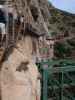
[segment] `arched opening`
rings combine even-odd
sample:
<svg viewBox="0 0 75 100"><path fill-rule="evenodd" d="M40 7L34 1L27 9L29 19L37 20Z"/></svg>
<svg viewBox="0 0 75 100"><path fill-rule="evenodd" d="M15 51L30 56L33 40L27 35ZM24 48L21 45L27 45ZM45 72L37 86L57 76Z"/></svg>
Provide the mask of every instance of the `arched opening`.
<svg viewBox="0 0 75 100"><path fill-rule="evenodd" d="M6 16L4 11L0 8L0 23L2 23L6 24Z"/></svg>
<svg viewBox="0 0 75 100"><path fill-rule="evenodd" d="M9 11L5 10L5 6L4 8L2 4L1 6L3 7L0 8L0 46L1 46L5 48L6 48L13 44L14 40L15 35L14 37L15 33L14 30L15 32L14 25L15 23L13 22L15 22L13 17L13 13ZM9 9L10 11L10 8Z"/></svg>
<svg viewBox="0 0 75 100"><path fill-rule="evenodd" d="M3 9L0 8L0 45L3 43L1 42L5 40L6 28L7 21L5 11L4 13Z"/></svg>
<svg viewBox="0 0 75 100"><path fill-rule="evenodd" d="M37 21L39 14L37 7L33 6L31 6L31 9L30 7L32 15L35 22Z"/></svg>

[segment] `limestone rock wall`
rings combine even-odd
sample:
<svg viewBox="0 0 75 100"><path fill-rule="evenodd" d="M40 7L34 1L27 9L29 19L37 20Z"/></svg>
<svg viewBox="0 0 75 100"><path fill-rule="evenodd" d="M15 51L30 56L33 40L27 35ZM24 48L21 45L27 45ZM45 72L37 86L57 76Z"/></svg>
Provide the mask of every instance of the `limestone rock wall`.
<svg viewBox="0 0 75 100"><path fill-rule="evenodd" d="M40 100L40 96L41 94L40 90L41 90L40 86L39 73L36 65L35 64L34 60L32 60L32 41L30 36L26 36L24 40L19 41L16 46L16 48L14 48L11 54L10 54L2 65L2 67L0 73L0 80L1 100L14 100L12 99L17 100Z"/></svg>
<svg viewBox="0 0 75 100"><path fill-rule="evenodd" d="M9 49L7 53L6 54L5 59L1 67L0 74L0 92L1 100L40 100L41 90L39 77L39 73L36 64L35 66L35 61L33 59L33 45L32 40L34 40L37 49L35 53L39 51L38 48L38 36L45 35L49 34L48 33L48 22L49 18L48 3L46 0L41 1L43 0L6 0L5 4L8 6L9 10L11 9L9 8L14 8L13 12L12 12L14 16L15 11L16 13L20 18L23 17L23 23L24 27L23 32L25 36L20 40L20 39L16 42L15 43L16 47L13 47L13 50L10 46L10 48L12 52L9 52ZM15 30L14 33L12 34L15 34ZM20 30L19 35L21 32ZM8 40L7 42L9 42Z"/></svg>
<svg viewBox="0 0 75 100"><path fill-rule="evenodd" d="M29 31L30 31L34 34L38 35L38 36L46 34L48 34L48 26L49 14L50 16L48 8L49 4L48 6L48 1L46 0L41 1L43 0L10 0L12 2L7 1L9 2L8 4L13 4L11 5L16 9L18 14L21 13L21 16L24 16L24 19L25 27L27 27Z"/></svg>

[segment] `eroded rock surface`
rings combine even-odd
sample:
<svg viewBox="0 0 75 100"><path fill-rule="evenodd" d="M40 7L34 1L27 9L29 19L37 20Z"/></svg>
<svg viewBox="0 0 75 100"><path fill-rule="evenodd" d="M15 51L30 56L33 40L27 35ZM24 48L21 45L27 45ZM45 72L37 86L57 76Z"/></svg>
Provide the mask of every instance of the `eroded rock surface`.
<svg viewBox="0 0 75 100"><path fill-rule="evenodd" d="M17 43L17 47L15 48L14 48L13 52L9 55L8 59L3 63L2 68L0 74L0 80L1 94L2 100L40 100L40 80L38 79L39 75L39 74L36 64L35 66L35 62L32 60L32 56L31 54L32 50L32 46L31 46L32 44L30 36L26 36L28 37L25 37L25 41L22 41L22 40ZM29 45L26 44L30 43L29 44Z"/></svg>

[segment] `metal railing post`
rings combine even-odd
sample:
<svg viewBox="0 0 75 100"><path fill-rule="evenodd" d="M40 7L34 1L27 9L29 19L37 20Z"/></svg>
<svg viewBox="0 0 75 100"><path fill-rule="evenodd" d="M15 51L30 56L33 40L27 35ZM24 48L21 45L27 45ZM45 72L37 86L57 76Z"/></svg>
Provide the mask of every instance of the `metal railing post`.
<svg viewBox="0 0 75 100"><path fill-rule="evenodd" d="M48 64L42 64L43 70L43 100L48 100L48 92L47 94L48 90L47 91L48 88L48 71L47 67L48 69Z"/></svg>

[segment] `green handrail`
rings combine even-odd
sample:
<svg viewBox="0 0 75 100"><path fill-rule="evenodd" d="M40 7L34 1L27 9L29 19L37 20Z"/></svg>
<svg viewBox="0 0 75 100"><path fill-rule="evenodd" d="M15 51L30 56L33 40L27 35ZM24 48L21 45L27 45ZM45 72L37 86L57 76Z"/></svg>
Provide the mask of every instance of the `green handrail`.
<svg viewBox="0 0 75 100"><path fill-rule="evenodd" d="M52 91L55 96L56 100L75 100L75 97L71 94L73 93L68 93L71 91L65 92L65 96L64 94L64 91L66 91L65 88L67 87L68 88L72 86L75 86L75 79L72 77L73 76L68 73L71 72L75 72L75 61L73 60L69 60L63 59L65 60L61 59L63 60L54 60L56 61L51 60L47 59L49 60L42 61L41 64L41 68L43 72L42 76L43 74L43 84L42 82L43 86L43 93L42 97L43 95L43 100L48 100L48 89L52 89ZM61 73L61 77L60 75L61 78L59 83L59 80L57 78L53 78L53 76L51 76L55 73L57 74ZM55 64L60 65L59 67L54 67ZM55 91L60 90L60 97L59 94ZM51 82L50 83L50 84L47 83ZM67 99L64 99L65 98Z"/></svg>

